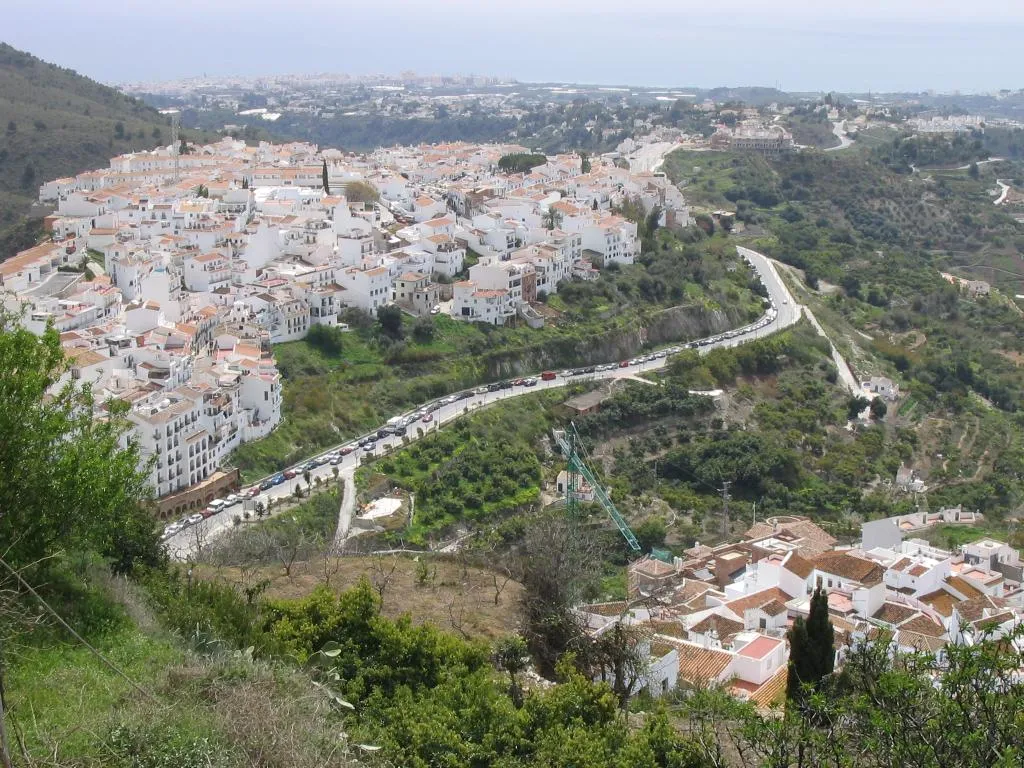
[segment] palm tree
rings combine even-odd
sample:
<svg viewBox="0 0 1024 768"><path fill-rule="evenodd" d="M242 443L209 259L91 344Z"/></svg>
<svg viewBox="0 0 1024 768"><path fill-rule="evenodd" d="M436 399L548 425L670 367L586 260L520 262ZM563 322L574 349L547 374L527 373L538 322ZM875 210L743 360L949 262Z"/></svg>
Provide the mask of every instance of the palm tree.
<svg viewBox="0 0 1024 768"><path fill-rule="evenodd" d="M553 230L557 228L561 225L563 218L562 212L552 207L549 207L543 216L542 224L546 230Z"/></svg>

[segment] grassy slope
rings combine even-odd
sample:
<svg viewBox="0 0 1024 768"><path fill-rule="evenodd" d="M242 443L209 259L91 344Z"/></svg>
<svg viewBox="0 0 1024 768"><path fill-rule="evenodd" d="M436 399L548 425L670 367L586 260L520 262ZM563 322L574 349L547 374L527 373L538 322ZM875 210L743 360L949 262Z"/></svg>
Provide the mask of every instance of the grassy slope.
<svg viewBox="0 0 1024 768"><path fill-rule="evenodd" d="M40 627L8 646L6 685L7 720L15 765L98 766L130 767L172 765L182 768L235 768L255 763L300 766L322 765L323 755L336 747L340 720L327 715L325 702L304 675L289 668L250 661L240 654L201 656L161 628L136 589L111 580L100 571L89 575L90 586L81 595L91 607L107 618L101 623L74 616L75 608L56 602L58 608L102 654L157 700L147 698L88 651L56 628Z"/></svg>
<svg viewBox="0 0 1024 768"><path fill-rule="evenodd" d="M168 143L170 135L169 119L141 102L74 72L54 65L0 42L0 230L10 227L29 211L38 194L38 186L47 180L106 166L112 155ZM120 121L125 138L115 139L115 126ZM0 259L10 256L10 252L0 252Z"/></svg>

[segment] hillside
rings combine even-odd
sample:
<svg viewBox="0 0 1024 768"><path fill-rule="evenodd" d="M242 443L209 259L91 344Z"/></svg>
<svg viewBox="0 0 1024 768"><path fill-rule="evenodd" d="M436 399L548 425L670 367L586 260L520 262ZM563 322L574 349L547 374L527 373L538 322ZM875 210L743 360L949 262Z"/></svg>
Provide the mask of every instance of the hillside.
<svg viewBox="0 0 1024 768"><path fill-rule="evenodd" d="M169 119L137 100L67 69L51 64L0 42L0 260L28 244L37 232L23 225L13 229L25 215L45 213L31 210L40 184L47 180L107 165L110 157L119 153L150 148L169 141Z"/></svg>

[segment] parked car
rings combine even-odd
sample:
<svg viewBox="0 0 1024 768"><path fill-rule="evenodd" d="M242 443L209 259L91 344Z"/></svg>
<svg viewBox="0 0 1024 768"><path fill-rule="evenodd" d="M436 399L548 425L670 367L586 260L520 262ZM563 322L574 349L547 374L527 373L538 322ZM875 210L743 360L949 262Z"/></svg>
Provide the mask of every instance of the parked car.
<svg viewBox="0 0 1024 768"><path fill-rule="evenodd" d="M431 315L436 315L440 313L441 309L440 305L434 305L429 311Z"/></svg>
<svg viewBox="0 0 1024 768"><path fill-rule="evenodd" d="M500 383L492 383L486 386L486 392L494 392L500 390L502 387Z"/></svg>
<svg viewBox="0 0 1024 768"><path fill-rule="evenodd" d="M279 485L285 482L286 478L285 474L280 473L272 477L271 484L275 486Z"/></svg>
<svg viewBox="0 0 1024 768"><path fill-rule="evenodd" d="M295 478L298 472L294 469L288 469L283 474L283 479L288 480Z"/></svg>
<svg viewBox="0 0 1024 768"><path fill-rule="evenodd" d="M354 449L351 445L342 447L339 451L340 456L344 456L348 455L352 453Z"/></svg>
<svg viewBox="0 0 1024 768"><path fill-rule="evenodd" d="M556 373L552 371L544 371L541 375L541 380L548 381L556 379Z"/></svg>
<svg viewBox="0 0 1024 768"><path fill-rule="evenodd" d="M618 364L619 369L620 368L625 368L630 366L630 361L626 360L622 361Z"/></svg>
<svg viewBox="0 0 1024 768"><path fill-rule="evenodd" d="M165 527L163 534L163 538L168 538L174 535L182 530L182 527L180 523L175 522L170 524Z"/></svg>
<svg viewBox="0 0 1024 768"><path fill-rule="evenodd" d="M486 394L490 389L486 386L482 386L473 390L473 394L478 395L482 395Z"/></svg>
<svg viewBox="0 0 1024 768"><path fill-rule="evenodd" d="M421 421L424 423L429 423L433 421L433 414L431 413L426 413L426 414L422 416Z"/></svg>
<svg viewBox="0 0 1024 768"><path fill-rule="evenodd" d="M524 386L530 387L534 386L538 383L538 379L535 377L531 377L524 380Z"/></svg>
<svg viewBox="0 0 1024 768"><path fill-rule="evenodd" d="M407 433L407 426L401 426L393 429L393 434L397 436L405 436Z"/></svg>
<svg viewBox="0 0 1024 768"><path fill-rule="evenodd" d="M207 506L199 515L204 519L209 518L217 514L219 510L215 509L211 506Z"/></svg>
<svg viewBox="0 0 1024 768"><path fill-rule="evenodd" d="M188 524L193 525L200 522L204 519L204 515L201 513L196 513L188 516Z"/></svg>
<svg viewBox="0 0 1024 768"><path fill-rule="evenodd" d="M267 479L262 481L259 487L259 491L265 491L271 488L274 484L273 479Z"/></svg>
<svg viewBox="0 0 1024 768"><path fill-rule="evenodd" d="M341 454L339 454L332 457L329 461L330 465L334 466L338 466L342 462L343 458Z"/></svg>

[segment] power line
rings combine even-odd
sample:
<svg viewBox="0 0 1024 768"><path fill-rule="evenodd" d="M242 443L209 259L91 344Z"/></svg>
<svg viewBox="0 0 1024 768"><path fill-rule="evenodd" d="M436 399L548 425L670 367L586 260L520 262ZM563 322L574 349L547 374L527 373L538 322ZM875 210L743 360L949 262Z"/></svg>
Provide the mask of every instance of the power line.
<svg viewBox="0 0 1024 768"><path fill-rule="evenodd" d="M125 680L139 692L154 703L160 705L161 703L156 697L137 683L116 665L89 643L71 627L21 575L1 557L0 564L13 575L16 580L34 596L42 605L71 635L109 668Z"/></svg>

